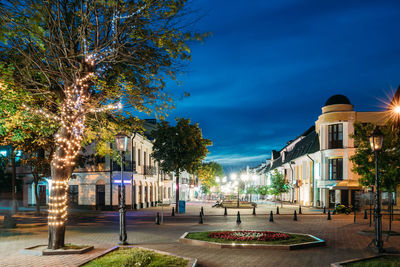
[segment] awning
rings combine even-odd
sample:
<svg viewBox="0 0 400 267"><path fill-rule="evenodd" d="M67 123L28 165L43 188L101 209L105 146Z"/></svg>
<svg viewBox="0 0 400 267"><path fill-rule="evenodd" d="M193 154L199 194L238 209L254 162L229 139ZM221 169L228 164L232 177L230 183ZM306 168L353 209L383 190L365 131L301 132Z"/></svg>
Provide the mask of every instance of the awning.
<svg viewBox="0 0 400 267"><path fill-rule="evenodd" d="M346 190L351 189L356 190L360 189L363 187L359 184L358 180L344 180L339 182L332 188L334 189L336 189L341 190L339 189Z"/></svg>

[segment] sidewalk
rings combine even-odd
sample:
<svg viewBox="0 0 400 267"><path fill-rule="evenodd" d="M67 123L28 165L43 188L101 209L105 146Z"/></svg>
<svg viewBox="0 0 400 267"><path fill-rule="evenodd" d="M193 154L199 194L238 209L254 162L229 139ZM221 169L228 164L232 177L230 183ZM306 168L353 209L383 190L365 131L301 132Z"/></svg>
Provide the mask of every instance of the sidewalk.
<svg viewBox="0 0 400 267"><path fill-rule="evenodd" d="M211 208L210 203L204 203L204 224L199 224L198 220L200 205L188 205L186 214L180 214L174 217L170 217L170 210L164 214L164 222L161 226L154 223L156 212L161 212L161 207L156 207L143 210L127 212L127 230L129 243L170 252L178 255L197 258L200 266L328 266L333 262L372 255L371 251L366 248L372 237L359 235L357 231L364 229L369 229L368 224L369 220L358 220L356 224L353 223L353 215L334 215L330 222L322 211L304 210L305 215L298 215L298 221L293 221L291 212L297 207L284 205L284 215L274 215L274 223L269 222L267 212L276 207L267 205L257 208L257 216L251 215L252 210L240 210L242 223L236 226L236 216L237 210L228 209L229 216L223 216L223 209ZM45 224L46 218L31 218L26 214L20 214L18 218L24 227L13 230L5 230L0 228L0 266L77 266L88 259L95 257L107 249L116 245L118 241L119 223L118 212L97 212L96 211L72 213L67 225L66 238L67 243L95 245L95 250L89 253L81 255L57 256L42 256L20 255L17 251L29 246L47 243L47 228ZM309 233L325 240L328 244L324 247L290 251L247 249L216 249L186 245L177 242L178 238L187 231L225 230L238 229L283 231L297 233ZM385 242L384 247L394 247L400 250L400 236L391 236L389 242ZM32 227L27 224L33 219L43 224ZM393 222L393 230L400 232L400 222ZM385 220L384 231L388 228Z"/></svg>

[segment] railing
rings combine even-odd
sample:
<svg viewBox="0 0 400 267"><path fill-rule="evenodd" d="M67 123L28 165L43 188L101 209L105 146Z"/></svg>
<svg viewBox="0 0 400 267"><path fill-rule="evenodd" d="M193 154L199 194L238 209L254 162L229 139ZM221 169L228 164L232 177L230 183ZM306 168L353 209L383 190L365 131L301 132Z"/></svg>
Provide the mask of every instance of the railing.
<svg viewBox="0 0 400 267"><path fill-rule="evenodd" d="M143 174L146 175L156 175L156 168L153 166L143 166Z"/></svg>
<svg viewBox="0 0 400 267"><path fill-rule="evenodd" d="M136 162L134 161L124 161L124 171L133 172L131 171L136 171ZM121 171L121 165L118 163L113 161L113 166L112 171Z"/></svg>

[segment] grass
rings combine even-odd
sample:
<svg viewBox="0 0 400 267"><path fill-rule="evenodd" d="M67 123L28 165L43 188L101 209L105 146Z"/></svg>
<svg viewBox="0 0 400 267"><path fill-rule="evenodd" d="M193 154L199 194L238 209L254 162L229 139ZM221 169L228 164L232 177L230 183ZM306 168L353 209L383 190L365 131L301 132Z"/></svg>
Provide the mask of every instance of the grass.
<svg viewBox="0 0 400 267"><path fill-rule="evenodd" d="M134 267L138 266L143 267L155 267L159 266L178 267L182 267L188 265L188 260L178 257L161 254L152 251L136 248L119 248L119 249L94 260L84 265L84 267L100 267L115 266Z"/></svg>
<svg viewBox="0 0 400 267"><path fill-rule="evenodd" d="M400 256L392 255L385 255L387 256L383 256L375 258L365 260L361 260L356 262L343 264L341 265L348 267L399 267L400 265Z"/></svg>
<svg viewBox="0 0 400 267"><path fill-rule="evenodd" d="M290 238L285 240L269 241L259 241L255 240L247 241L237 241L227 240L221 239L211 238L208 236L210 232L190 232L185 238L219 243L224 243L247 244L252 244L285 245L290 245L308 242L313 242L318 240L306 235L291 234L288 234Z"/></svg>

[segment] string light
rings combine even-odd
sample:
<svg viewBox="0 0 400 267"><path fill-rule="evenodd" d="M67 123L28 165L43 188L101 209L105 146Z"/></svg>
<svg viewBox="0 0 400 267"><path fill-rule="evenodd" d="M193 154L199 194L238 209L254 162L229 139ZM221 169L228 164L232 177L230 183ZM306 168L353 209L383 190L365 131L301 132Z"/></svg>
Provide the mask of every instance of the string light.
<svg viewBox="0 0 400 267"><path fill-rule="evenodd" d="M86 40L83 41L85 62L88 67L97 71L89 71L80 77L76 77L72 85L63 88L64 96L63 102L60 108L60 117L44 109L35 110L24 105L26 110L48 119L53 119L60 123L60 129L59 133L55 135L55 139L57 150L52 160L52 164L56 171L64 171L68 172L75 164L75 160L81 149L85 127L85 120L88 113L106 112L112 110L118 110L122 109L122 103L110 104L99 107L93 107L90 103L90 90L91 82L96 76L100 77L103 72L112 66L111 64L103 63L105 58L115 53L115 42L117 38L117 20L126 20L142 12L146 5L144 5L135 12L125 16L120 16L117 12L114 13L111 25L111 33L114 40L110 46L96 53L88 54ZM66 176L63 180L54 180L49 205L48 225L52 226L59 226L64 224L67 214L67 201L68 179Z"/></svg>

